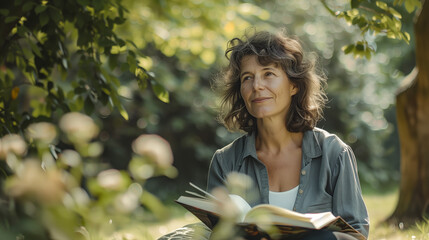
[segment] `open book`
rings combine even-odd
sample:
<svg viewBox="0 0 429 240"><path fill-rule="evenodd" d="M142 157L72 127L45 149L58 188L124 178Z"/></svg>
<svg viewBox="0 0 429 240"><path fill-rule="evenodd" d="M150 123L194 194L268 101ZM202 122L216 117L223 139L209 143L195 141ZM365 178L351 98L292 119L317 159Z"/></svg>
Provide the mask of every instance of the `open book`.
<svg viewBox="0 0 429 240"><path fill-rule="evenodd" d="M236 225L242 229L245 236L266 235L265 231L270 227L275 227L274 233L277 237L298 236L309 231L322 229L326 229L348 233L359 239L365 240L365 237L346 222L339 216L334 216L331 212L315 213L308 213L304 214L285 209L275 206L267 204L262 204L252 207L242 198L236 195L230 195L231 199L241 214ZM206 225L212 230L223 215L217 202L218 200L214 196L191 183L192 186L200 192L198 193L186 191L190 196L180 196L176 201L202 221Z"/></svg>

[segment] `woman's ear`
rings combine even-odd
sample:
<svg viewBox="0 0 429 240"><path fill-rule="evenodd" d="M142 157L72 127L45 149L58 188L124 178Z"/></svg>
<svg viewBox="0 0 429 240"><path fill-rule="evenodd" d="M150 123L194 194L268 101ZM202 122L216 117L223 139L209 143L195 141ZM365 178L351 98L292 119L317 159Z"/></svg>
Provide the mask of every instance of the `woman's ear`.
<svg viewBox="0 0 429 240"><path fill-rule="evenodd" d="M297 87L295 84L291 84L291 87L290 92L291 96L292 96L296 95L299 91L298 85Z"/></svg>

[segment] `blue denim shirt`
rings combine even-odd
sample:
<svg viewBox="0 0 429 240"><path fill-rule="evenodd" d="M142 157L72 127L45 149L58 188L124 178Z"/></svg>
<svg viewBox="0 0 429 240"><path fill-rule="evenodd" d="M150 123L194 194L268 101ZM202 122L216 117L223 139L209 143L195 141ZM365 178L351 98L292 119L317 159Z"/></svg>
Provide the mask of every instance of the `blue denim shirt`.
<svg viewBox="0 0 429 240"><path fill-rule="evenodd" d="M340 216L352 226L368 238L369 222L367 210L362 197L355 156L349 146L343 142L335 135L318 128L304 132L302 146L302 161L299 188L293 210L302 213L313 213L330 211L336 216ZM269 203L269 192L268 173L264 164L258 159L255 147L255 134L247 134L235 140L223 148L216 151L214 155L209 169L207 190L211 191L216 187L224 185L227 175L231 172L237 172L245 174L252 178L256 185L257 189L252 189L248 196L257 194L250 203L251 206L264 203Z"/></svg>

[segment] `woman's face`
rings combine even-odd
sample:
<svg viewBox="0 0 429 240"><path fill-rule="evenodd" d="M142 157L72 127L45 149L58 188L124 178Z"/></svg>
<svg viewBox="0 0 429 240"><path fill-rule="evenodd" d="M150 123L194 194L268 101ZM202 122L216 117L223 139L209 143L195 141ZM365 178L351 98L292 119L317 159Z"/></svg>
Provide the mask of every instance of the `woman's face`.
<svg viewBox="0 0 429 240"><path fill-rule="evenodd" d="M264 66L259 64L257 56L253 55L243 56L240 67L241 69L240 77L241 85L241 95L248 111L252 116L258 119L263 118L279 117L285 119L291 102L291 97L296 94L298 90L290 81L286 74L280 66L274 63Z"/></svg>

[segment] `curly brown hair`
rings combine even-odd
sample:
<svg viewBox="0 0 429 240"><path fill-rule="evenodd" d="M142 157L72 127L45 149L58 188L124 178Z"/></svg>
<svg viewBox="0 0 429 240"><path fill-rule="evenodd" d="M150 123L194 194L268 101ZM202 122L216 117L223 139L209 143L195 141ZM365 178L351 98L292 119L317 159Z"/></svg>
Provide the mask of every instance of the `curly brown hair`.
<svg viewBox="0 0 429 240"><path fill-rule="evenodd" d="M288 111L285 124L288 131L293 132L302 132L313 129L322 117L323 113L323 109L327 100L324 88L326 80L323 74L317 74L315 66L315 59L306 57L299 41L286 35L284 31L273 34L265 31L256 32L249 36L245 35L242 39L238 38L234 38L229 41L225 56L229 60L229 64L224 70L217 80L218 85L221 89L221 95L222 99L219 119L230 131L241 130L248 132L257 131L256 120L246 109L244 100L241 96L240 91L241 84L240 77L240 65L244 56L252 55L256 55L260 64L264 66L274 63L279 65L287 75L291 82L299 89L298 93L292 96L291 104Z"/></svg>

